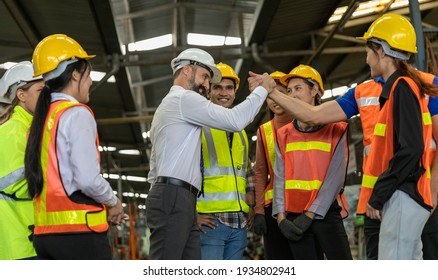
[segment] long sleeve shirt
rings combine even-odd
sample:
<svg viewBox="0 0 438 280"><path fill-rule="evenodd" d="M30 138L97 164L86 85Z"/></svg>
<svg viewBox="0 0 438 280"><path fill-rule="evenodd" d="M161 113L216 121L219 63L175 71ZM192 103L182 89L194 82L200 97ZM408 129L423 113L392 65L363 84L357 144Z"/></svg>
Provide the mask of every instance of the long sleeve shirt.
<svg viewBox="0 0 438 280"><path fill-rule="evenodd" d="M394 150L393 157L390 161L389 168L380 175L374 187L369 203L375 209L381 210L385 202L391 197L395 190L399 189L407 194L416 201L423 205L423 201L416 188L417 181L409 182L408 176L415 173L419 170L420 162L424 149L424 144L422 134L422 116L419 104L415 95L407 83L403 80L399 81L394 90L393 120L394 138ZM403 74L397 71L389 77L383 89L380 99L380 107L386 106L386 101L390 98L391 89L396 79Z"/></svg>
<svg viewBox="0 0 438 280"><path fill-rule="evenodd" d="M110 206L116 205L117 199L109 183L100 174L100 166L98 152L96 146L96 140L97 128L95 120L89 110L81 106L77 106L67 110L61 115L58 126L56 147L60 173L65 190L69 196L75 192L79 191L98 202ZM66 100L74 102L79 102L70 95L59 93L52 93L52 102L60 100Z"/></svg>
<svg viewBox="0 0 438 280"><path fill-rule="evenodd" d="M346 169L348 162L348 156L346 147L347 143L347 133L344 133L335 149L328 169L324 180L320 188L316 197L311 206L307 211L315 213L315 219L324 219L327 212L345 184ZM285 172L287 172L284 167L284 159L277 144L276 151L276 160L274 170L275 175L273 209L272 214L274 218L279 213L285 213ZM309 135L320 127L316 127L306 131ZM295 128L300 131L300 129L294 121Z"/></svg>
<svg viewBox="0 0 438 280"><path fill-rule="evenodd" d="M148 182L153 184L158 176L166 176L176 178L187 182L196 187L200 187L201 175L200 166L201 144L201 131L203 126L233 132L241 131L253 120L266 98L268 93L263 87L259 86L241 103L231 109L214 104L196 92L174 85L157 109L152 123L151 132L152 149L150 163L150 171L148 175Z"/></svg>
<svg viewBox="0 0 438 280"><path fill-rule="evenodd" d="M267 186L270 180L274 180L274 178L270 178L269 173L268 165L266 157L265 148L262 138L260 128L257 132L256 153L255 178L255 207L254 209L256 214L264 214L265 202L265 197L264 193ZM292 121L292 116L285 114L280 116L276 114L273 119L274 124L274 128L275 134L278 129Z"/></svg>

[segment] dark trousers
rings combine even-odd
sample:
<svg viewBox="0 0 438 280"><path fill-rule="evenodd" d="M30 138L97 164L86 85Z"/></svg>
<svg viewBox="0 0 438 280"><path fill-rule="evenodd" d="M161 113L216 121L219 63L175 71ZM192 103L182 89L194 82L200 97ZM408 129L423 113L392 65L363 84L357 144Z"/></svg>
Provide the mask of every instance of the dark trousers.
<svg viewBox="0 0 438 280"><path fill-rule="evenodd" d="M156 260L162 260L201 259L201 252L199 230L197 226L196 203L196 198L194 194L187 190L181 187L160 183L155 183L151 189L146 200L146 214L147 224L151 232L149 259Z"/></svg>
<svg viewBox="0 0 438 280"><path fill-rule="evenodd" d="M310 227L299 241L289 241L289 245L292 251L294 258L298 260L314 260L323 258L322 252L328 260L352 260L352 256L347 235L343 223L340 213L341 209L336 200L331 206L324 219L320 220L314 219ZM292 220L296 218L299 214L288 214L287 219Z"/></svg>
<svg viewBox="0 0 438 280"><path fill-rule="evenodd" d="M438 215L436 210L431 216L426 223L422 233L423 253L423 260L438 260ZM378 245L379 241L380 221L378 220L371 219L366 216L365 215L364 230L366 246L366 254L368 260L377 260L378 256Z"/></svg>
<svg viewBox="0 0 438 280"><path fill-rule="evenodd" d="M367 216L365 216L364 225L364 232L366 248L366 255L368 260L377 260L378 258L378 247L379 237L380 225L380 221L376 219L371 219Z"/></svg>
<svg viewBox="0 0 438 280"><path fill-rule="evenodd" d="M279 228L276 219L272 217L272 203L269 206L265 208L265 218L267 226L267 233L263 235L264 247L264 251L265 259L270 260L293 260L293 256L291 251L288 245L288 238L284 237Z"/></svg>
<svg viewBox="0 0 438 280"><path fill-rule="evenodd" d="M64 234L34 235L34 239L33 243L39 259L52 260L111 260L111 250L108 239L107 232L103 233L88 233Z"/></svg>
<svg viewBox="0 0 438 280"><path fill-rule="evenodd" d="M423 245L423 260L438 260L438 215L436 210L433 213L426 223L421 236Z"/></svg>

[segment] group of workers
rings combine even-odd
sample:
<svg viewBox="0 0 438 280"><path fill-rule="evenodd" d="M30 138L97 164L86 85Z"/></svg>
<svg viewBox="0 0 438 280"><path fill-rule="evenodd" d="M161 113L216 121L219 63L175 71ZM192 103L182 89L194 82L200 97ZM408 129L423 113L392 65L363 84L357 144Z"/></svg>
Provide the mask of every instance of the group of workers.
<svg viewBox="0 0 438 280"><path fill-rule="evenodd" d="M248 82L251 93L242 103L233 105L240 81L233 68L225 63L216 64L210 54L198 48L187 48L171 61L173 85L155 112L150 131L152 146L148 181L151 185L146 202L147 225L151 232L149 258L155 260L197 259L210 260L239 260L243 258L249 228L263 237L266 259L349 260L352 256L343 223L345 204L344 191L348 160L348 126L345 120L360 113L364 136L363 178L357 214L364 217L367 259L422 259L434 244L421 238L428 218L432 227L436 225L430 216L436 206L438 189L433 132L438 125L437 80L433 75L416 71L407 62L416 49L415 31L407 18L394 14L385 14L374 21L361 40L366 41L367 62L373 79L356 86L337 100L321 103L324 90L321 74L310 65L299 65L286 74L279 71L262 75L250 72ZM87 105L91 85L89 55L74 39L62 34L54 34L43 39L35 49L32 60L19 63L7 70L0 82L0 102L10 104L0 118L0 209L4 215L0 222L0 259L112 259L107 234L109 224L119 225L125 217L121 203L100 173L97 129L92 110ZM266 99L274 118L258 127L255 164L250 161L248 139L244 129L256 116Z"/></svg>
<svg viewBox="0 0 438 280"><path fill-rule="evenodd" d="M364 173L357 215L365 217L367 259L423 259L422 232L429 218L436 206L437 197L436 170L431 168L434 160L435 144L432 134L434 116L436 112L437 80L433 75L417 71L406 62L416 51L415 30L405 17L394 14L385 14L374 21L364 36L357 38L366 41L367 62L373 79L350 90L341 99L319 104L324 90L321 75L309 65L299 65L287 74L277 72L260 75L250 72L248 82L251 93L244 101L228 110L239 82L222 63L215 65L210 54L198 49L188 49L177 56L171 63L174 74L174 85L157 109L151 128L152 153L151 168L148 179L152 186L146 202L147 224L151 231L150 259L241 259L245 244L240 234L252 226L256 233L264 236L266 259L353 259L342 220L342 209L346 207L343 196L348 159L347 124L343 121L360 113L364 134ZM259 127L254 173L255 181L255 198L253 194L252 168L247 153L247 140L242 130L253 118L266 98L275 118ZM434 246L433 242L425 243L425 248Z"/></svg>
<svg viewBox="0 0 438 280"><path fill-rule="evenodd" d="M121 202L115 195L110 185L100 174L97 126L91 109L85 105L89 100L89 91L92 81L90 76L91 66L89 61L94 55L88 55L85 51L74 39L63 34L53 34L43 39L35 48L31 62L27 61L21 62L8 69L0 81L1 102L9 105L1 118L3 123L0 127L0 210L3 214L0 220L0 259L111 259L112 255L107 234L109 224L120 224L125 217Z"/></svg>

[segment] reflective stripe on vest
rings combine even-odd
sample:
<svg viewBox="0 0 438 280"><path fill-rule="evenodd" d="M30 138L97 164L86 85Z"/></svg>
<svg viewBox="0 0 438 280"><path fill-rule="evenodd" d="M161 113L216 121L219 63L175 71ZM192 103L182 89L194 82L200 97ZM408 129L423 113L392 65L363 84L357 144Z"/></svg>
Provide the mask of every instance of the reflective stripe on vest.
<svg viewBox="0 0 438 280"><path fill-rule="evenodd" d="M379 98L377 97L360 97L362 98L357 99L357 103L358 107L373 106L375 106L379 105Z"/></svg>
<svg viewBox="0 0 438 280"><path fill-rule="evenodd" d="M376 117L380 109L379 98L383 87L381 83L371 80L360 84L356 87L354 93L359 112L362 125L363 135L363 146L365 147L370 144L376 122Z"/></svg>
<svg viewBox="0 0 438 280"><path fill-rule="evenodd" d="M287 180L285 183L285 189L289 189L310 191L319 190L322 184L322 181L318 180L307 181L301 180Z"/></svg>
<svg viewBox="0 0 438 280"><path fill-rule="evenodd" d="M98 206L76 203L70 200L65 191L59 173L59 169L56 152L56 140L57 128L60 116L68 109L74 106L83 106L92 112L87 106L76 102L58 101L51 104L45 125L43 136L41 151L41 163L43 174L43 188L41 193L34 201L35 223L34 235L57 233L90 232L105 232L108 228L106 211L104 205ZM98 146L98 138L96 134L96 150Z"/></svg>
<svg viewBox="0 0 438 280"><path fill-rule="evenodd" d="M232 212L242 211L247 213L250 207L245 203L246 186L246 176L248 165L248 140L244 131L233 134L232 147L230 151L227 135L225 131L208 128L203 128L202 138L204 165L204 195L198 198L197 205L197 211L200 213L209 213Z"/></svg>
<svg viewBox="0 0 438 280"><path fill-rule="evenodd" d="M311 141L307 142L288 143L286 147L286 152L295 151L299 151L299 150L303 151L314 150L318 150L326 152L330 152L331 148L331 143L327 143L316 141Z"/></svg>
<svg viewBox="0 0 438 280"><path fill-rule="evenodd" d="M265 189L264 195L265 203L265 208L272 202L274 194L274 188L273 190L274 180L274 174L273 167L275 163L276 154L275 147L276 143L276 138L274 128L274 121L272 120L260 126L260 130L262 138L262 142L264 146L265 156L267 163L269 175L269 182Z"/></svg>
<svg viewBox="0 0 438 280"><path fill-rule="evenodd" d="M393 156L393 123L392 116L394 97L394 89L400 79L404 79L409 85L419 101L422 117L423 130L424 152L421 160L422 164L426 171L420 178L417 184L418 191L422 197L425 205L431 206L430 183L430 167L435 149L432 140L432 135L431 118L428 109L428 97L421 97L419 88L413 80L407 77L400 77L394 84L391 90L390 96L385 105L376 117L376 123L370 151L368 158L364 165L364 175L362 179L362 186L358 203L357 214L366 214L366 207L379 176L389 167L389 162Z"/></svg>
<svg viewBox="0 0 438 280"><path fill-rule="evenodd" d="M24 167L17 169L6 175L0 178L0 191L4 190L4 189L13 184L16 183L21 180L24 179Z"/></svg>
<svg viewBox="0 0 438 280"><path fill-rule="evenodd" d="M316 197L322 185L331 162L334 150L347 129L347 124L343 122L324 125L325 126L318 130L310 133L305 133L299 132L291 123L278 130L279 148L284 157L285 183L285 211L295 213L301 213L305 210L309 209ZM349 149L345 146L346 152Z"/></svg>

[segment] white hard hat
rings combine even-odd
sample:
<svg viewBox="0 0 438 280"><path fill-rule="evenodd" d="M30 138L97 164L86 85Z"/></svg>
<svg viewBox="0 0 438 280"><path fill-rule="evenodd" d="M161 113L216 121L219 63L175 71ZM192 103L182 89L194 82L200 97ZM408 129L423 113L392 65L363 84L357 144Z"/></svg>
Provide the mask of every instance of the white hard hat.
<svg viewBox="0 0 438 280"><path fill-rule="evenodd" d="M16 92L19 87L23 86L29 82L43 79L42 76L33 77L34 71L32 63L29 61L24 61L18 63L14 65L8 69L0 80L0 102L9 104L13 104L12 103L16 96Z"/></svg>
<svg viewBox="0 0 438 280"><path fill-rule="evenodd" d="M173 73L182 68L184 65L189 64L200 66L206 69L210 72L211 76L211 83L219 83L222 79L220 70L217 68L213 58L210 54L203 50L198 48L190 48L183 51L176 57L171 61L171 66L173 70Z"/></svg>

